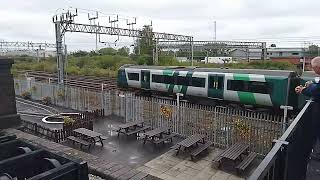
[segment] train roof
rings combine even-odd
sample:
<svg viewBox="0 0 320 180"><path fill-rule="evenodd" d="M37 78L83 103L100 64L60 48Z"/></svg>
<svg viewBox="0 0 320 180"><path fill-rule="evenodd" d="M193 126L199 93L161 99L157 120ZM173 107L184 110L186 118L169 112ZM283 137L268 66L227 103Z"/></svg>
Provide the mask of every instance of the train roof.
<svg viewBox="0 0 320 180"><path fill-rule="evenodd" d="M313 71L307 71L303 72L301 76L304 77L319 77L320 75L317 74Z"/></svg>
<svg viewBox="0 0 320 180"><path fill-rule="evenodd" d="M287 77L296 75L296 72L294 71L282 70L273 70L253 69L236 69L216 68L204 68L194 67L188 66L190 67L172 66L153 66L133 65L127 65L129 66L124 66L121 68L127 68L146 69L166 70L168 70L166 69L185 71L204 72L214 72L231 73L250 74L257 74L275 76L287 76Z"/></svg>

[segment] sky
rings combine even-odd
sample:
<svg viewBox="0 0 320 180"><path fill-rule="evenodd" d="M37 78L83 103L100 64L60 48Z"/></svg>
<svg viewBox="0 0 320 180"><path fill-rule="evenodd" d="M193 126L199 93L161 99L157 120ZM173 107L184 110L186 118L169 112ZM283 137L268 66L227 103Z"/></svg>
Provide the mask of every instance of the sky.
<svg viewBox="0 0 320 180"><path fill-rule="evenodd" d="M90 13L90 17L94 16L98 10L99 17L97 21L101 25L110 26L108 18L115 19L117 14L119 18L118 27L127 28L126 19L131 23L135 17L138 23L133 28L140 29L146 24L152 24L154 31L194 36L194 40L214 40L214 20L217 25L216 40L223 40L252 41L265 41L269 45L273 43L280 47L302 47L310 43L320 44L320 36L319 32L320 26L320 13L318 13L318 8L320 4L319 0L229 0L160 0L156 1L150 0L53 0L0 0L1 4L0 9L0 41L25 41L55 43L55 29L52 21L52 17L67 10L73 11L77 7L79 16L75 18L75 22L89 24L88 13ZM95 35L80 33L66 33L65 38L65 42L69 51L82 50L90 50L95 49ZM107 36L100 36L100 40L107 43L98 43L98 48L109 47L118 48L124 46L129 46L133 43L135 39L131 37L125 37Z"/></svg>

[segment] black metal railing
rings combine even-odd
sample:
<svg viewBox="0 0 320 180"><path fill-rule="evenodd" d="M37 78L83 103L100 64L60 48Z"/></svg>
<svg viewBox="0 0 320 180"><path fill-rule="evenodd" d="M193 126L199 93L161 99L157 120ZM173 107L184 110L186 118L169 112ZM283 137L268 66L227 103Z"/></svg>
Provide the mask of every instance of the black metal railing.
<svg viewBox="0 0 320 180"><path fill-rule="evenodd" d="M304 107L285 132L279 139L274 141L274 146L252 174L247 180L301 180L305 179L306 171L310 153L315 139L315 128L319 127L317 124L317 117L320 109L320 105L309 100Z"/></svg>
<svg viewBox="0 0 320 180"><path fill-rule="evenodd" d="M16 179L20 180L24 179L35 180L56 179L63 180L88 180L88 168L87 163L79 159L72 158L64 154L53 153L46 150L39 146L30 143L21 139L14 139L16 138L15 134L10 136L0 136L1 141L0 144L0 180L12 180Z"/></svg>

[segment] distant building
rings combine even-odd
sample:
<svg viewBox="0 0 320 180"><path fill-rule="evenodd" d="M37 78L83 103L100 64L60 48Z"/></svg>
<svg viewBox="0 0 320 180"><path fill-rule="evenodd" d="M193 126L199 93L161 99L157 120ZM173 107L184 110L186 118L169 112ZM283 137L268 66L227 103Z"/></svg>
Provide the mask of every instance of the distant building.
<svg viewBox="0 0 320 180"><path fill-rule="evenodd" d="M274 57L303 57L307 49L303 48L268 48L267 51L267 57L271 58Z"/></svg>
<svg viewBox="0 0 320 180"><path fill-rule="evenodd" d="M33 57L51 57L49 56L55 57L56 55L56 51L40 50L38 51L34 50L30 51L32 50L11 50L9 51L0 51L0 55L5 56L21 56L25 55Z"/></svg>
<svg viewBox="0 0 320 180"><path fill-rule="evenodd" d="M303 57L306 50L307 49L301 48L268 48L267 51L267 59L276 58L298 58ZM262 51L261 49L248 49L250 50L242 49L233 49L230 54L233 58L245 60L248 59L253 60L257 60L261 59L261 55Z"/></svg>
<svg viewBox="0 0 320 180"><path fill-rule="evenodd" d="M180 62L187 62L188 60L188 58L186 57L176 57L176 59Z"/></svg>
<svg viewBox="0 0 320 180"><path fill-rule="evenodd" d="M232 61L232 57L205 57L205 59L201 60L201 62L206 64L209 63L214 63L218 64L231 63Z"/></svg>

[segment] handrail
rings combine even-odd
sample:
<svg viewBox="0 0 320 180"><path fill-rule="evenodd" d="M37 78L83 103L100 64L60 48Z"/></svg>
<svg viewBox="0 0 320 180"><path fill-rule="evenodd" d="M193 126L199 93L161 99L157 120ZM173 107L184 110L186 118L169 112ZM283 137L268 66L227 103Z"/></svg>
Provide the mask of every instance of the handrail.
<svg viewBox="0 0 320 180"><path fill-rule="evenodd" d="M309 100L302 109L294 120L283 134L276 142L273 147L263 160L251 175L248 179L249 180L260 180L264 179L267 174L272 166L276 163L275 162L282 152L284 145L286 145L290 142L287 142L292 132L294 132L298 125L304 114L313 102ZM284 169L283 168L283 173L286 173ZM272 175L275 176L275 174Z"/></svg>
<svg viewBox="0 0 320 180"><path fill-rule="evenodd" d="M294 131L297 126L296 126L301 119L301 118L309 107L310 105L313 101L309 100L307 100L307 102L303 108L299 113L294 120L283 134L279 139L281 141L286 141L290 134L290 133Z"/></svg>
<svg viewBox="0 0 320 180"><path fill-rule="evenodd" d="M282 147L282 143L278 142L277 142L270 151L259 165L248 179L249 180L259 180L264 178L268 171L265 170L270 168L273 164L275 161L277 157L277 155L280 151Z"/></svg>

